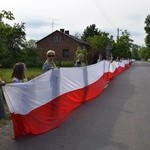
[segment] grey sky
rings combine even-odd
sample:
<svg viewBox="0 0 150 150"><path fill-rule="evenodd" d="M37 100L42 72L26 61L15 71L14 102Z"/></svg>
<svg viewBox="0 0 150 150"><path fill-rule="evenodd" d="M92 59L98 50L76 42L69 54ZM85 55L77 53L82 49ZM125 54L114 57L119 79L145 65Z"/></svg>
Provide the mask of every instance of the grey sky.
<svg viewBox="0 0 150 150"><path fill-rule="evenodd" d="M127 30L131 34L131 38L133 39L135 44L144 45L144 39L146 35L144 29L145 24L144 23L146 17L150 14L150 10L149 8L150 4L150 0L81 0L38 0L0 0L0 10L4 10L9 11L9 10L14 14L15 18L15 23L25 22L26 32L27 36L27 40L32 39L38 40L49 34L53 31L63 28L70 31L70 34L74 35L79 32L81 35L86 27L92 24L96 24L96 27L102 31L108 32L109 34L114 36L114 40L117 35L117 28L120 28L122 30Z"/></svg>

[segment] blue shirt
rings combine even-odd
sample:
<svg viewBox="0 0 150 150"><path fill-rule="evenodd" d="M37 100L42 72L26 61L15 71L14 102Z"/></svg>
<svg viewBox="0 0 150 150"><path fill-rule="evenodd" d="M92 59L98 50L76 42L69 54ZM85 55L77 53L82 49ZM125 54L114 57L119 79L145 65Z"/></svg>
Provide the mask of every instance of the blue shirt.
<svg viewBox="0 0 150 150"><path fill-rule="evenodd" d="M53 64L48 61L46 61L43 65L42 69L43 67L43 73L45 73L45 72L50 70L54 68L54 66L52 65Z"/></svg>

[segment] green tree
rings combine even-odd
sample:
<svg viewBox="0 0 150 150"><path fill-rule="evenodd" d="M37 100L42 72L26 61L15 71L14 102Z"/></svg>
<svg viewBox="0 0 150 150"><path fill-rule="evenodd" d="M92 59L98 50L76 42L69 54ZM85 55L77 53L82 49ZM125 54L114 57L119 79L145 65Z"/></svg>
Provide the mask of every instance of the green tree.
<svg viewBox="0 0 150 150"><path fill-rule="evenodd" d="M25 41L24 43L25 47L30 48L37 48L36 43L37 41L33 39L28 40L30 41Z"/></svg>
<svg viewBox="0 0 150 150"><path fill-rule="evenodd" d="M30 40L25 42L24 41L24 46L22 50L23 54L22 59L23 63L24 61L26 65L32 67L37 67L42 65L42 61L41 63L39 55L39 49L37 49L35 42L36 44L36 40Z"/></svg>
<svg viewBox="0 0 150 150"><path fill-rule="evenodd" d="M24 23L20 23L22 24L14 24L14 26L13 26L11 31L8 35L7 38L8 48L10 53L12 57L13 62L15 62L19 61L20 58L19 57L22 52L23 42L24 44L26 34L25 32L25 28Z"/></svg>
<svg viewBox="0 0 150 150"><path fill-rule="evenodd" d="M5 23L4 23L3 19L13 20L15 19L12 13L9 11L8 12L3 10L3 11L0 12L0 55L1 53L0 58L0 63L2 66L4 62L8 60L5 60L9 57L8 48L7 36L8 36L12 29L12 28L9 24Z"/></svg>
<svg viewBox="0 0 150 150"><path fill-rule="evenodd" d="M146 32L146 34L147 34L145 39L145 43L147 47L150 47L150 15L148 15L145 20L145 22L146 26L144 28Z"/></svg>
<svg viewBox="0 0 150 150"><path fill-rule="evenodd" d="M133 41L134 40L130 39L130 35L128 31L126 30L124 31L123 31L121 36L119 37L118 38L115 44L115 51L114 49L113 54L115 57L126 58L131 58L131 49L133 42Z"/></svg>
<svg viewBox="0 0 150 150"><path fill-rule="evenodd" d="M140 46L139 46L135 44L133 44L132 49L132 58L138 60L140 60L140 56L139 52Z"/></svg>
<svg viewBox="0 0 150 150"><path fill-rule="evenodd" d="M150 48L148 47L142 47L140 50L140 55L143 60L147 61L150 57Z"/></svg>
<svg viewBox="0 0 150 150"><path fill-rule="evenodd" d="M86 27L86 29L84 29L84 31L81 37L82 40L88 42L88 39L96 35L100 35L101 33L102 32L98 30L98 27L97 29L95 24L93 24L91 25Z"/></svg>
<svg viewBox="0 0 150 150"><path fill-rule="evenodd" d="M109 33L103 32L98 29L95 24L91 24L93 25L88 26L84 31L81 37L82 39L83 40L90 44L94 49L94 50L90 59L92 59L89 61L93 63L97 62L97 60L99 56L100 52L103 55L108 55L108 50L110 55L111 54L113 49L114 49L114 43L115 43L113 39L113 36L110 36L109 38ZM109 50L107 48L109 47ZM111 52L110 50L111 48Z"/></svg>
<svg viewBox="0 0 150 150"><path fill-rule="evenodd" d="M108 36L110 34L106 33L102 33L99 35L94 35L93 37L89 37L88 39L88 43L93 47L98 49L103 50L105 49L110 40Z"/></svg>
<svg viewBox="0 0 150 150"><path fill-rule="evenodd" d="M3 19L7 19L10 20L10 21L15 19L13 15L10 11L2 11L0 14L0 48L1 56L0 63L4 66L11 66L15 63L20 60L20 56L22 51L21 52L22 45L25 40L25 36L26 36L25 32L25 28L24 23L18 24L15 23L13 26L11 26L3 21Z"/></svg>

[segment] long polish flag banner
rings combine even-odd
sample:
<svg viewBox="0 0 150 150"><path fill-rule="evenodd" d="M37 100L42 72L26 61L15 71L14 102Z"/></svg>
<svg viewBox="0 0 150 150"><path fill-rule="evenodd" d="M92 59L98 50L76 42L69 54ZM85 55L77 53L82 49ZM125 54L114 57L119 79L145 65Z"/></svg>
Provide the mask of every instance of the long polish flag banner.
<svg viewBox="0 0 150 150"><path fill-rule="evenodd" d="M11 113L13 123L14 135L14 139L19 136L27 135L31 134L35 135L43 133L51 130L59 126L63 123L65 119L67 119L73 110L77 108L86 101L91 100L95 97L99 95L104 89L104 88L109 81L129 67L130 67L130 63L128 60L124 60L121 62L115 62L111 63L108 61L102 61L96 64L91 65L84 67L63 68L51 70L27 82L23 83L11 83L6 85L2 87L7 104Z"/></svg>

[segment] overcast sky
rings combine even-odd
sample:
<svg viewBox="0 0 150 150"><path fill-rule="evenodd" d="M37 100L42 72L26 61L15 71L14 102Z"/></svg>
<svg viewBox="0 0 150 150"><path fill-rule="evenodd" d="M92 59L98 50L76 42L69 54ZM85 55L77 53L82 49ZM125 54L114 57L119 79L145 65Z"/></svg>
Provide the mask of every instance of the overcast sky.
<svg viewBox="0 0 150 150"><path fill-rule="evenodd" d="M60 30L62 28L69 31L71 35L75 35L76 33L81 34L83 33L84 29L88 26L92 24L96 24L96 27L102 31L108 32L109 34L114 36L114 39L116 39L117 33L117 27L121 30L126 30L130 33L131 37L134 41L134 43L143 46L145 45L144 40L146 35L144 29L145 23L145 19L150 13L150 0L0 0L0 11L4 10L11 11L14 15L15 19L14 23L19 23L24 22L26 29L26 36L27 40L34 39L39 40L56 30Z"/></svg>

